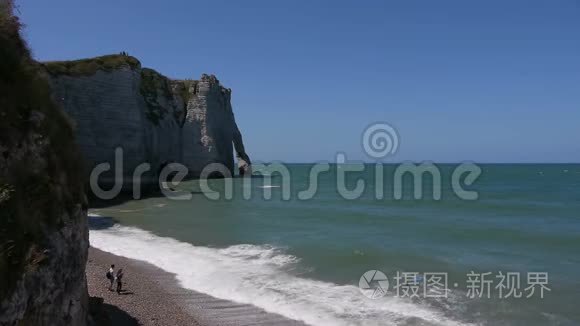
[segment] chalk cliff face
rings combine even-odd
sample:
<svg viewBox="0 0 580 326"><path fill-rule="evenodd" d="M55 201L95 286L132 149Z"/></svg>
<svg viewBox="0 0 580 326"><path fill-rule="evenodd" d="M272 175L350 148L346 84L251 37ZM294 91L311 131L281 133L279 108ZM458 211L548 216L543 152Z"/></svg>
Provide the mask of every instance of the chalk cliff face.
<svg viewBox="0 0 580 326"><path fill-rule="evenodd" d="M225 165L229 170L233 171L233 158L232 143L236 151L241 175L250 172L250 161L245 151L241 135L234 118L231 103L231 90L222 87L215 76L202 75L200 80L190 85L188 92L190 96L186 104L186 115L182 130L184 154L183 161L192 171L200 171L208 164L217 162Z"/></svg>
<svg viewBox="0 0 580 326"><path fill-rule="evenodd" d="M0 325L85 325L87 321L87 292L85 276L85 267L88 245L88 232L86 212L86 200L83 187L84 182L79 153L73 141L74 136L71 124L66 116L51 99L49 83L41 75L39 66L31 60L28 50L19 35L19 22L13 15L10 2L0 0L0 248Z"/></svg>
<svg viewBox="0 0 580 326"><path fill-rule="evenodd" d="M46 63L46 67L51 81L54 97L75 121L78 142L90 169L99 163L108 162L113 166L116 148L123 148L124 187L129 186L132 174L140 163L151 163L151 170L145 175L155 182L160 169L167 163L181 163L188 168L190 177L199 176L204 167L211 163L222 163L233 175L234 169L233 147L235 147L241 174L250 172L250 160L244 148L240 132L236 124L230 102L231 90L223 88L215 76L203 75L200 80L171 80L153 70L141 67L134 58L125 56L107 56L82 61L101 60L101 65L108 60L116 60L122 63L107 69L96 67L78 72L59 71L54 69L54 65L67 63Z"/></svg>

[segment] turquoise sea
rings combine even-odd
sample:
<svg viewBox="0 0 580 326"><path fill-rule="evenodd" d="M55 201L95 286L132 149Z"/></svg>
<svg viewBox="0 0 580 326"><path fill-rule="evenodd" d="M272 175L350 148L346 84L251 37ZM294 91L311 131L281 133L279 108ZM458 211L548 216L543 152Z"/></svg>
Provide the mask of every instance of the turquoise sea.
<svg viewBox="0 0 580 326"><path fill-rule="evenodd" d="M186 181L175 187L181 195L191 194L191 199L182 200L154 197L91 210L92 226L90 241L93 246L116 254L147 261L176 275L182 286L225 299L254 304L267 310L314 325L580 325L580 164L480 165L484 173L467 189L479 192L479 199L467 202L455 196L450 185L453 164L439 165L442 177L442 199L433 200L426 181L424 199L412 199L412 179L405 179L403 200L395 200L392 193L394 165L386 165L383 177L385 185L384 199L375 199L375 167L367 164L365 172L350 173L346 184L352 189L357 179L365 180L367 187L361 198L350 200L343 199L337 191L336 170L342 167L333 164L331 171L320 175L316 195L310 200L299 200L296 193L307 188L311 164L288 164L291 176L291 199L282 199L282 176L273 175L271 180L255 177L248 186L242 178L233 178L233 199L209 200L197 180ZM369 270L380 270L388 277L389 285L384 296L373 299L366 297L359 289L360 277ZM446 273L448 290L444 297L425 297L426 280L424 273ZM520 276L520 284L511 287L522 292L522 298L500 298L498 285L500 273ZM417 296L411 298L395 291L397 272L402 273L418 273L415 282L401 284L403 289L418 288ZM528 272L548 276L544 297L540 298L540 286L529 299ZM227 179L209 180L209 186L219 193L226 187ZM483 284L483 296L472 298L474 284ZM473 282L473 274L489 273L483 278L492 282ZM250 186L252 193L251 199L244 199L241 192ZM265 189L272 191L272 199L263 199ZM113 218L114 226L102 218ZM486 293L487 283L490 287L489 299Z"/></svg>

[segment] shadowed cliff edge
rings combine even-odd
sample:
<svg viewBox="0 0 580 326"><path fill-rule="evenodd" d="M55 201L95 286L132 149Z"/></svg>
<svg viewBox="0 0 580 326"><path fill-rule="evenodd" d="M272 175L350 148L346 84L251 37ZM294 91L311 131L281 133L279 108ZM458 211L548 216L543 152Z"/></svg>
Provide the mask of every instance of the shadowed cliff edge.
<svg viewBox="0 0 580 326"><path fill-rule="evenodd" d="M31 58L28 48L20 36L20 23L13 13L13 6L10 1L0 0L0 272L0 325L85 325L87 321L88 301L85 273L88 245L87 206L83 188L84 180L79 153L75 145L73 128L68 118L52 100L48 81L40 75L41 68Z"/></svg>

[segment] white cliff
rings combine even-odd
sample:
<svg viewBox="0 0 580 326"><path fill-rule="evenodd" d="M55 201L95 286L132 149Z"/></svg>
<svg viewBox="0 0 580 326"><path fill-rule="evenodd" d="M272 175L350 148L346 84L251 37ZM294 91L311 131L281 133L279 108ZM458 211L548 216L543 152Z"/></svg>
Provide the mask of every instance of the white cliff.
<svg viewBox="0 0 580 326"><path fill-rule="evenodd" d="M236 124L231 104L231 90L223 87L214 75L210 76L203 74L200 80L190 85L189 94L191 95L187 102L185 122L182 129L183 140L195 140L184 142L183 163L193 171L200 171L208 164L217 162L225 165L230 171L234 170L233 149L236 151L241 175L249 172L250 161L245 151L240 132Z"/></svg>
<svg viewBox="0 0 580 326"><path fill-rule="evenodd" d="M232 90L222 87L215 76L202 75L201 80L172 80L150 69L142 68L137 60L131 57L119 55L101 57L73 62L58 62L45 64L52 86L54 97L75 122L77 139L89 169L100 163L107 162L113 165L116 148L121 147L124 153L123 159L124 186L128 188L134 170L141 163L151 163L151 171L145 175L156 181L157 172L167 163L180 163L188 167L190 177L198 177L204 167L211 163L222 163L234 175L234 147L238 158L239 171L243 174L251 171L249 158L244 148L240 132L236 124L230 101ZM106 175L101 181L107 183L113 180L111 174Z"/></svg>

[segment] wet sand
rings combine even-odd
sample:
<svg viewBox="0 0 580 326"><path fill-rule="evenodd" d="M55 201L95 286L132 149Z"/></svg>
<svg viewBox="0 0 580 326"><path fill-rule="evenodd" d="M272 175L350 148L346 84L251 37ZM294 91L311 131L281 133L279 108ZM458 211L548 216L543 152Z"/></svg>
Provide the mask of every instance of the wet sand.
<svg viewBox="0 0 580 326"><path fill-rule="evenodd" d="M88 288L90 297L102 297L104 301L104 310L109 316L113 325L169 325L173 326L190 325L210 326L219 325L230 326L253 325L305 325L300 322L288 319L280 315L269 313L255 306L218 299L201 293L181 288L173 274L164 271L148 263L117 256L91 247L89 251L89 257L86 268ZM119 294L108 290L109 281L104 277L110 264L116 264L116 269L123 268L124 272L123 292Z"/></svg>

